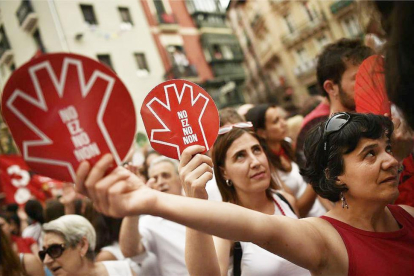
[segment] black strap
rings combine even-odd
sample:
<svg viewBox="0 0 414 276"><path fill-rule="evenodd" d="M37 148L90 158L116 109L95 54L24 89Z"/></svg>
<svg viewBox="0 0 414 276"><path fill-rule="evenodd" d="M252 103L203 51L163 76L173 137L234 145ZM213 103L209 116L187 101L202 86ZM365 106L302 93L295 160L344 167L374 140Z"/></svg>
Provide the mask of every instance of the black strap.
<svg viewBox="0 0 414 276"><path fill-rule="evenodd" d="M286 198L281 194L277 193L276 194L277 196L288 205L291 210L294 214L296 214L293 208Z"/></svg>
<svg viewBox="0 0 414 276"><path fill-rule="evenodd" d="M236 276L241 276L241 261L243 252L242 249L240 242L236 242L234 243L233 254L233 275ZM282 195L278 193L276 193L279 198L286 203L294 214L295 214L295 212L292 207L291 205L286 198Z"/></svg>
<svg viewBox="0 0 414 276"><path fill-rule="evenodd" d="M241 262L243 251L242 253L242 248L240 242L236 242L234 243L233 256L233 275L236 276L241 276Z"/></svg>

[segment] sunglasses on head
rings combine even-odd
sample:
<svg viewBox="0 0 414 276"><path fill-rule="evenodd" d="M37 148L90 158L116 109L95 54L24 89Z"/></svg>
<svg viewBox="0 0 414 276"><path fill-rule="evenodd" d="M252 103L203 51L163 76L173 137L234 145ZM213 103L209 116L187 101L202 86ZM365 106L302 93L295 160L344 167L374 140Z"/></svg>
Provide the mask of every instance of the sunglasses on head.
<svg viewBox="0 0 414 276"><path fill-rule="evenodd" d="M38 253L39 257L43 263L47 253L52 259L56 259L60 257L63 253L66 248L65 248L64 244L51 244L47 249L41 250Z"/></svg>
<svg viewBox="0 0 414 276"><path fill-rule="evenodd" d="M339 112L341 113L336 113L334 114L329 118L325 124L323 136L324 146L325 153L328 149L328 139L331 134L339 131L349 122L351 118L351 114L343 112Z"/></svg>
<svg viewBox="0 0 414 276"><path fill-rule="evenodd" d="M250 122L241 122L236 124L228 125L224 126L219 129L219 133L217 134L221 135L230 132L234 127L239 128L253 128L253 124Z"/></svg>

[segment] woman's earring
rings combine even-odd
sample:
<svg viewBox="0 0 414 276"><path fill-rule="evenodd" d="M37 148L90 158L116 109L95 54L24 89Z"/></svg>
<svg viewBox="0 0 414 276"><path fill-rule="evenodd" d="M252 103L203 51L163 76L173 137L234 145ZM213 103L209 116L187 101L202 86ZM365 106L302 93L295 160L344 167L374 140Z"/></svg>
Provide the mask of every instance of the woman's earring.
<svg viewBox="0 0 414 276"><path fill-rule="evenodd" d="M348 210L349 208L349 207L347 203L346 199L342 191L340 194L340 196L342 204L342 207L344 210L345 206Z"/></svg>
<svg viewBox="0 0 414 276"><path fill-rule="evenodd" d="M233 186L233 184L231 180L230 179L226 179L228 180L225 180L227 186L229 187Z"/></svg>
<svg viewBox="0 0 414 276"><path fill-rule="evenodd" d="M404 169L404 165L400 165L402 166L399 166L398 171L398 173L401 173Z"/></svg>

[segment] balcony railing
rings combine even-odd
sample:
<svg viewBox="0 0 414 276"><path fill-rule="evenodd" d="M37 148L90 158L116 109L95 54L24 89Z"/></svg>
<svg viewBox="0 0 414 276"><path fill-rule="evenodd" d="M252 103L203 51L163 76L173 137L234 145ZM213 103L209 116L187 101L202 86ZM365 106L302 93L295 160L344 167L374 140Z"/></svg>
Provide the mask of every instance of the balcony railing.
<svg viewBox="0 0 414 276"><path fill-rule="evenodd" d="M198 74L196 68L192 65L184 66L180 66L174 65L170 70L166 72L165 77L166 80L172 79L187 78L194 78L198 77Z"/></svg>
<svg viewBox="0 0 414 276"><path fill-rule="evenodd" d="M17 18L18 18L19 25L25 30L29 32L31 32L35 26L37 22L37 17L29 0L23 0L20 5L16 13Z"/></svg>
<svg viewBox="0 0 414 276"><path fill-rule="evenodd" d="M162 13L164 14L157 14L157 19L160 25L161 24L168 24L166 25L173 24L177 24L176 18L175 18L174 14Z"/></svg>
<svg viewBox="0 0 414 276"><path fill-rule="evenodd" d="M299 42L304 40L314 35L317 31L326 27L327 25L326 18L324 14L323 13L314 17L313 21L307 20L306 21L301 23L298 27L296 27L292 33L286 34L281 37L282 42L285 46L289 48L293 46Z"/></svg>
<svg viewBox="0 0 414 276"><path fill-rule="evenodd" d="M245 78L245 74L244 69L241 62L227 61L225 62L215 63L211 63L211 66L216 77L229 77L229 76L241 78Z"/></svg>
<svg viewBox="0 0 414 276"><path fill-rule="evenodd" d="M310 60L309 60L301 64L295 68L294 69L294 74L298 77L302 77L310 74L314 72L317 64L317 59L315 58Z"/></svg>
<svg viewBox="0 0 414 276"><path fill-rule="evenodd" d="M192 16L198 28L209 27L227 27L226 20L225 21L226 16L225 13L213 12L207 12L197 11L192 14Z"/></svg>
<svg viewBox="0 0 414 276"><path fill-rule="evenodd" d="M333 14L337 14L338 13L343 9L351 5L354 1L355 0L338 0L340 1L335 1L335 3L331 4L330 9Z"/></svg>

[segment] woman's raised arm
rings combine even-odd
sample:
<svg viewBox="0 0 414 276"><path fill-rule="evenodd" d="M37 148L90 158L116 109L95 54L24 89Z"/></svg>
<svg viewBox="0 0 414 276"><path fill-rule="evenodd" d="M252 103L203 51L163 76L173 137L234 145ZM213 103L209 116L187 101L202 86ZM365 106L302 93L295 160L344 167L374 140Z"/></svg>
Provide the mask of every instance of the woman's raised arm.
<svg viewBox="0 0 414 276"><path fill-rule="evenodd" d="M119 217L143 214L149 214L162 217L202 232L230 240L234 240L252 242L296 264L312 271L318 270L327 254L325 235L321 236L321 231L315 226L314 219L298 220L280 216L273 216L267 215L228 203L212 202L204 200L189 198L163 193L149 189L140 179L122 167L118 167L108 175L103 176L112 163L111 155L106 155L91 169L87 162L81 164L77 172L77 189L90 197L99 211L111 216Z"/></svg>

